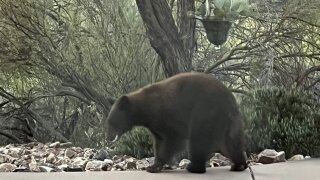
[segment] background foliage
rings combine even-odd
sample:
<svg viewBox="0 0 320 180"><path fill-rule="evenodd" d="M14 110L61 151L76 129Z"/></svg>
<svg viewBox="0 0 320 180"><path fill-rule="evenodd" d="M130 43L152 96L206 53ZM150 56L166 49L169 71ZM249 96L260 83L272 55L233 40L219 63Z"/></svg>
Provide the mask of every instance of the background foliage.
<svg viewBox="0 0 320 180"><path fill-rule="evenodd" d="M320 2L316 0L303 0L281 1L276 0L256 1L257 13L255 17L242 17L233 24L227 43L218 48L208 42L201 22L188 20L184 11L189 4L194 5L194 0L161 0L154 2L152 12L160 17L173 17L173 25L163 24L156 29L152 29L153 22L148 22L143 14L143 0L130 1L120 0L95 0L91 1L81 0L28 0L20 1L0 0L0 142L4 144L16 142L41 141L71 141L76 145L90 147L101 147L105 145L104 136L103 121L113 101L118 97L145 85L159 80L182 69L202 72L214 75L236 93L247 121L248 139L253 142L249 147L252 151L267 147L285 150L290 154L294 153L315 154L320 153L313 145L318 145L319 127L319 113L315 110L319 107L320 85L320 31L319 12ZM124 137L118 148L122 152L143 156L149 155L150 144L144 130L140 130L141 135L133 134ZM136 145L145 151L133 149ZM174 64L178 67L169 72ZM261 139L261 133L267 137Z"/></svg>
<svg viewBox="0 0 320 180"><path fill-rule="evenodd" d="M308 155L319 155L320 145L320 127L319 98L310 93L305 92L301 90L287 90L283 88L262 88L253 90L249 95L244 97L242 101L243 106L241 106L243 113L246 117L246 133L249 151L253 152L260 151L267 148L272 148L279 151L284 150L289 158L290 157L297 153Z"/></svg>

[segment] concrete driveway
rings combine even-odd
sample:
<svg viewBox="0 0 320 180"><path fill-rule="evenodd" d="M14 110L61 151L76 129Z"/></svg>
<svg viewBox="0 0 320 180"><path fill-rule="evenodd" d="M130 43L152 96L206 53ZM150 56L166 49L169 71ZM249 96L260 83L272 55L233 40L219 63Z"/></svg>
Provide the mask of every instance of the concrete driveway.
<svg viewBox="0 0 320 180"><path fill-rule="evenodd" d="M219 167L217 168L208 168L206 174L194 174L188 173L184 170L179 170L165 171L161 173L155 174L148 173L144 171L129 171L95 172L69 172L47 173L0 173L0 180L187 180L191 179L200 180L252 180L249 170L242 172L230 172L228 167ZM257 165L252 167L256 180L320 180L320 159L308 159L310 160L294 161L274 164L266 165Z"/></svg>

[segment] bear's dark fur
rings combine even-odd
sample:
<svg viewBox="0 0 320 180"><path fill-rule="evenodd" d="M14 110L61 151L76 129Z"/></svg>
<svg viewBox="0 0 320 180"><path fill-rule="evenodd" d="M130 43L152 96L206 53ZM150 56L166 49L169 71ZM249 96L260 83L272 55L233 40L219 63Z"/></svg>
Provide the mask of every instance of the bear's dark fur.
<svg viewBox="0 0 320 180"><path fill-rule="evenodd" d="M231 171L241 171L247 168L246 160L243 150L243 134L242 123L235 99L231 92L219 81L209 75L198 73L182 73L154 84L146 86L136 91L124 96L120 97L113 105L106 121L107 135L107 140L113 140L116 136L119 137L124 133L128 131L134 126L143 126L149 129L154 137L154 145L155 161L153 165L147 168L147 172L160 172L164 164L168 162L175 153L188 148L189 156L191 163L188 165L187 170L194 173L205 173L206 162L212 152L220 152L231 159L232 163Z"/></svg>

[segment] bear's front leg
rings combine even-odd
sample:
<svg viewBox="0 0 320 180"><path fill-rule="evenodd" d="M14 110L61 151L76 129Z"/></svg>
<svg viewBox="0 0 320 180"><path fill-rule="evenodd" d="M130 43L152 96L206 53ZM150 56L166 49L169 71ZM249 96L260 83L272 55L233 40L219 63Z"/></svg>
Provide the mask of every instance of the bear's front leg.
<svg viewBox="0 0 320 180"><path fill-rule="evenodd" d="M165 151L166 147L165 142L159 138L154 138L154 153L155 159L153 165L150 166L146 168L147 172L153 173L157 173L161 171L165 163L166 157L165 158L166 153Z"/></svg>
<svg viewBox="0 0 320 180"><path fill-rule="evenodd" d="M157 173L161 171L163 167L171 158L174 154L179 141L175 141L172 137L170 140L168 138L164 138L160 139L161 138L155 138L154 141L154 150L155 160L154 164L148 167L147 168L146 170L151 173Z"/></svg>

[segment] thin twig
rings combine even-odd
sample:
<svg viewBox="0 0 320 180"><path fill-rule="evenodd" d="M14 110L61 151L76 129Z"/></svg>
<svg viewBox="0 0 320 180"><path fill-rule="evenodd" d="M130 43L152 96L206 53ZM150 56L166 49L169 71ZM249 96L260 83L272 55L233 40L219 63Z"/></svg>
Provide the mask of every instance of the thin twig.
<svg viewBox="0 0 320 180"><path fill-rule="evenodd" d="M252 179L253 180L255 180L255 177L253 171L251 167L252 166L248 164L248 166Z"/></svg>

